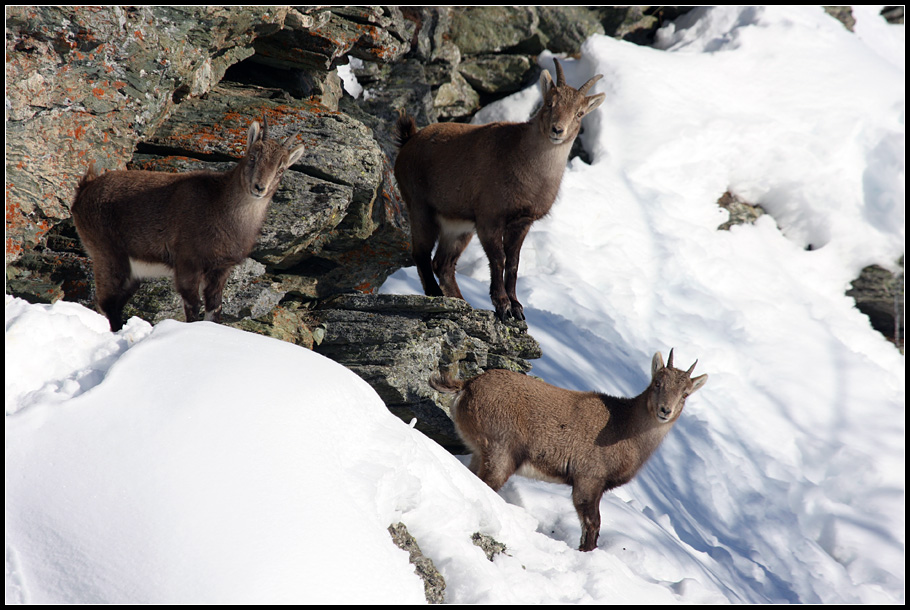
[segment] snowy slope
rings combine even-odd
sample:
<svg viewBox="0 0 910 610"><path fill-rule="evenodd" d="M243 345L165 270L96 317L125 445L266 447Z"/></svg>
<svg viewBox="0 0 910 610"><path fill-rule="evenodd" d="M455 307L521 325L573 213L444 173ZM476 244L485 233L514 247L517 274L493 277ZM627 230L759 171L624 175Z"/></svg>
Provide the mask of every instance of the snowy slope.
<svg viewBox="0 0 910 610"><path fill-rule="evenodd" d="M608 98L586 123L584 141L594 161L571 163L552 214L534 226L523 248L518 288L531 330L545 351L532 372L559 386L634 396L646 386L651 355L675 347L678 362L710 376L638 479L603 497L600 548L590 553L576 552L580 531L567 487L515 477L496 495L445 452L391 415L368 387L342 367L295 346L207 323L164 322L154 328L136 319L113 335L102 317L74 304L34 305L6 298L6 601L35 603L420 602L422 586L384 528L402 520L447 580L446 602L685 603L721 602L896 603L904 602L904 360L844 295L847 284L866 264L892 265L904 250L904 27L887 26L872 9L858 9L855 35L815 7L721 8L698 10L662 32L660 51L597 36L586 42L581 59L563 61L570 85L604 73L595 90ZM489 309L487 260L474 242L459 263L461 289L474 306ZM728 189L770 211L754 225L715 230L727 218L715 202ZM536 98L533 88L485 111L486 118L526 118ZM492 563L469 540L475 530L491 535L509 548ZM383 292L420 292L413 268L394 274Z"/></svg>

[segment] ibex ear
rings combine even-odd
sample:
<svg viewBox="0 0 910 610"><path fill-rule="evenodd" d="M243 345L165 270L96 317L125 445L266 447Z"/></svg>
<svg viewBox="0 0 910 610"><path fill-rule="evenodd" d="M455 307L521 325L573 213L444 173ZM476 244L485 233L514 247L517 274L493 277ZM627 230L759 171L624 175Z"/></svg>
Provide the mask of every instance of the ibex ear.
<svg viewBox="0 0 910 610"><path fill-rule="evenodd" d="M584 112L585 114L589 113L597 108L603 102L605 98L605 94L601 93L593 96L586 97L587 106Z"/></svg>
<svg viewBox="0 0 910 610"><path fill-rule="evenodd" d="M257 140L259 136L260 132L260 127L259 122L253 121L249 128L248 135L247 150L249 150Z"/></svg>
<svg viewBox="0 0 910 610"><path fill-rule="evenodd" d="M664 364L662 356L659 350L652 359L651 373L653 378L660 370L664 368Z"/></svg>
<svg viewBox="0 0 910 610"><path fill-rule="evenodd" d="M708 376L707 374L704 374L692 379L693 386L689 392L689 395L693 393L704 385L707 380Z"/></svg>
<svg viewBox="0 0 910 610"><path fill-rule="evenodd" d="M295 164L303 156L305 146L301 145L293 150L290 154L286 166L289 167Z"/></svg>
<svg viewBox="0 0 910 610"><path fill-rule="evenodd" d="M540 89L541 91L541 95L545 98L548 92L553 85L552 78L547 70L543 70L540 77L539 82Z"/></svg>

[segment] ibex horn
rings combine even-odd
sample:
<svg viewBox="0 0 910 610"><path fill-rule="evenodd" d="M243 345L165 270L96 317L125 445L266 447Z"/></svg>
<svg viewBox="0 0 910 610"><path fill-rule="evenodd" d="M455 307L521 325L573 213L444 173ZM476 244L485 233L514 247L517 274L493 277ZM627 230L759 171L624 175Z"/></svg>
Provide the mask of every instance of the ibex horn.
<svg viewBox="0 0 910 610"><path fill-rule="evenodd" d="M688 370L687 373L688 376L692 376L691 375L698 361L697 359Z"/></svg>
<svg viewBox="0 0 910 610"><path fill-rule="evenodd" d="M565 80L563 71L559 61L554 58L556 73L557 77L556 81L556 85L559 87L565 86Z"/></svg>
<svg viewBox="0 0 910 610"><path fill-rule="evenodd" d="M673 348L671 348L668 358L668 361L666 367L668 368L672 368L673 364Z"/></svg>
<svg viewBox="0 0 910 610"><path fill-rule="evenodd" d="M290 134L285 140L282 144L285 148L288 148L291 142L301 133L302 129L297 129Z"/></svg>
<svg viewBox="0 0 910 610"><path fill-rule="evenodd" d="M579 93L583 94L587 94L587 91L599 80L604 76L599 74L591 78L583 85L578 89Z"/></svg>

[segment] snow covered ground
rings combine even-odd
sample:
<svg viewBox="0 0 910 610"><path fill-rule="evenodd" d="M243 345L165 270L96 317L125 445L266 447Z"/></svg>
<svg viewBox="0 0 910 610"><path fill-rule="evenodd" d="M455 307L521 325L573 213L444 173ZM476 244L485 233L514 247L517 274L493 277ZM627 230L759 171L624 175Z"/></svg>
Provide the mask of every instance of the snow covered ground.
<svg viewBox="0 0 910 610"><path fill-rule="evenodd" d="M886 25L875 7L856 7L855 35L814 6L699 9L661 32L661 49L645 48L603 37L589 39L579 60L563 61L570 85L604 73L594 90L608 97L586 123L584 141L594 161L571 163L552 214L534 226L523 248L518 288L532 334L544 349L532 372L556 385L632 396L647 386L651 355L675 347L677 362L710 375L654 457L635 481L603 497L600 548L588 554L575 551L581 531L566 487L515 477L496 495L476 479L459 460L389 414L373 391L348 370L300 347L208 323L164 322L153 328L136 318L114 335L100 315L72 303L34 305L6 297L6 603L406 603L423 601L422 585L385 528L402 520L447 580L446 602L689 603L713 602L904 603L905 358L876 332L843 292L865 264L891 266L904 251L904 27ZM474 306L489 309L487 264L474 242L459 263L461 289ZM727 215L715 203L727 189L771 212L754 225L716 231ZM525 119L536 99L533 87L483 112L485 117ZM509 548L491 563L469 540L475 530L491 535ZM390 277L383 292L420 292L413 268Z"/></svg>

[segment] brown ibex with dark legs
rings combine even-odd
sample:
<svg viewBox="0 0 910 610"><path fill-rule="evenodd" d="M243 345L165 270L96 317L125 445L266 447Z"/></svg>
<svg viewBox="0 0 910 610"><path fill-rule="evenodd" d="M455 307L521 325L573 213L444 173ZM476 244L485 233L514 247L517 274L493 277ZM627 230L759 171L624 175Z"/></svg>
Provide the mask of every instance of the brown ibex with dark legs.
<svg viewBox="0 0 910 610"><path fill-rule="evenodd" d="M414 119L402 113L396 126L400 149L394 170L400 191L407 205L412 238L412 254L426 295L463 298L455 279L456 262L476 231L489 261L491 276L490 294L498 319L524 319L523 307L515 295L520 249L532 223L548 213L556 198L572 144L580 130L582 118L602 103L605 94L586 96L587 92L602 75L594 76L577 90L567 85L560 64L556 61L556 84L545 70L539 80L544 102L537 114L525 123L500 122L483 125L440 123L430 125L418 131ZM438 239L438 246L431 262L431 254Z"/></svg>
<svg viewBox="0 0 910 610"><path fill-rule="evenodd" d="M599 393L566 390L522 374L503 370L491 370L464 382L445 376L431 376L430 385L441 392L458 393L454 408L454 419L457 432L472 453L470 470L497 492L513 473L571 485L573 502L580 519L582 532L579 550L587 552L596 548L600 527L600 500L604 492L629 482L654 452L680 415L687 397L704 385L708 375L691 378L695 363L686 372L673 368L673 349L665 367L659 351L652 359L651 384L636 398L619 398Z"/></svg>
<svg viewBox="0 0 910 610"><path fill-rule="evenodd" d="M248 129L246 154L233 169L225 172L202 171L178 173L132 170L111 171L99 176L90 168L78 185L72 213L79 236L93 263L97 305L108 318L112 331L123 327L123 308L145 278L173 274L177 290L183 299L186 322L198 320L200 283L204 285L205 319L220 322L223 289L230 270L248 256L256 242L271 200L286 169L300 159L305 147L286 148L296 134L281 143L268 139L268 124L263 119L263 127L254 121Z"/></svg>

